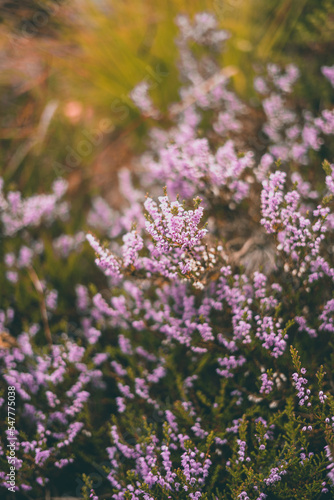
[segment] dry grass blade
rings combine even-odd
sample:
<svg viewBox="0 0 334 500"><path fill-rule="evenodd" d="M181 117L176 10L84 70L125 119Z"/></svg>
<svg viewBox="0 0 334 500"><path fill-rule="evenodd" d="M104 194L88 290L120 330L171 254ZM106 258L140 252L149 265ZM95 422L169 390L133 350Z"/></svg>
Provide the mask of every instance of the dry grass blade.
<svg viewBox="0 0 334 500"><path fill-rule="evenodd" d="M58 102L52 99L46 106L41 116L39 124L36 133L17 149L16 153L12 157L8 164L7 171L12 176L22 161L31 150L37 145L41 144L45 138L48 128L56 110L58 106Z"/></svg>
<svg viewBox="0 0 334 500"><path fill-rule="evenodd" d="M48 344L52 346L52 337L47 315L47 311L46 306L43 289L42 285L34 269L31 266L28 270L29 275L39 296L41 313L44 326L45 334Z"/></svg>

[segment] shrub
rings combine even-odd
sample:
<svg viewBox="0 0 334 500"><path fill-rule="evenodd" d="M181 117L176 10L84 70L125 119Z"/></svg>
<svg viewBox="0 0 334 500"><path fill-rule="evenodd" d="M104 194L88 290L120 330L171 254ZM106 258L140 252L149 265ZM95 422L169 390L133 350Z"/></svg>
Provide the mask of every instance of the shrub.
<svg viewBox="0 0 334 500"><path fill-rule="evenodd" d="M7 190L1 196L1 218L5 243L5 270L8 290L23 287L16 297L27 295L24 311L8 299L1 315L4 347L0 352L2 374L2 411L8 385L17 389L16 446L17 492L39 496L46 487L54 492L82 494L87 498L142 499L311 499L329 496L334 483L334 399L331 394L333 354L333 226L334 167L321 157L334 128L333 110L322 109L318 118L295 100L292 92L300 71L292 64L284 69L271 63L254 80L257 97L243 103L232 91L228 71L220 70L215 56L229 35L217 29L215 17L201 12L192 23L184 16L178 17L180 61L180 102L170 107L167 127L159 127L160 113L153 107L147 85L140 84L131 95L143 114L152 121L149 145L133 176L123 170L120 186L128 205L118 213L100 198L92 198L87 239L95 252L97 268L88 287L85 270L73 284L67 274L62 278L71 291L65 305L56 304L64 299L47 277L52 273L45 263L53 259L88 263L81 230L72 236L65 233L70 207L62 201L67 184L58 179L51 194L23 198L18 192ZM6 439L2 439L2 487L7 487ZM325 76L332 82L333 67L322 69ZM54 238L50 244L40 238L47 234Z"/></svg>

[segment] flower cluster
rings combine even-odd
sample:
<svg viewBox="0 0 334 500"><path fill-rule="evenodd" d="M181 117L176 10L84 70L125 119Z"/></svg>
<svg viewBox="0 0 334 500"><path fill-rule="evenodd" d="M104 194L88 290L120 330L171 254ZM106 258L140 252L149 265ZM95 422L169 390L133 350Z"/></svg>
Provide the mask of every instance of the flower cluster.
<svg viewBox="0 0 334 500"><path fill-rule="evenodd" d="M179 248L183 251L188 251L199 245L207 230L197 228L203 215L203 207L198 207L193 210L185 210L178 201L169 203L168 197L159 197L159 209L155 202L150 198L147 199L144 205L149 217L146 223L146 229L155 242L155 247L159 254L168 253L175 247Z"/></svg>

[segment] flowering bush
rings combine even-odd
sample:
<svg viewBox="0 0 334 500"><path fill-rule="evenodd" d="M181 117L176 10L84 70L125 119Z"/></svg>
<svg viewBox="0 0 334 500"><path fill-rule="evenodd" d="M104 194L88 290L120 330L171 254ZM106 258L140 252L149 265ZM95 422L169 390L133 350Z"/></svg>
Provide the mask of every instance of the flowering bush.
<svg viewBox="0 0 334 500"><path fill-rule="evenodd" d="M300 499L330 498L334 484L334 436L333 357L334 305L333 290L334 166L320 157L334 128L333 110L324 108L317 118L307 109L294 108L293 90L300 72L293 64L284 69L272 64L254 80L257 98L244 103L233 93L227 72L221 71L215 57L228 35L219 29L211 14L198 14L192 23L185 17L178 17L181 82L180 103L170 107L168 128L159 128L160 113L155 110L147 85L140 84L131 94L141 111L153 120L148 150L139 160L133 187L129 173L121 172L120 187L128 203L119 214L99 198L92 199L86 238L96 255L97 271L91 270L92 252L84 243L82 227L73 235L66 234L66 222L71 216L71 207L64 201L66 182L57 179L50 195L36 195L24 199L20 193L3 188L0 199L2 229L4 236L4 271L8 291L18 290L15 301L9 293L0 314L4 348L0 349L2 409L7 385L15 386L17 394L17 490L23 495L41 495L45 488L88 498L141 499ZM68 270L62 276L52 275L52 262L73 262L80 263L80 273ZM1 437L2 485L6 489L6 438ZM20 283L33 293L20 306ZM333 84L333 67L323 67L323 75ZM61 279L71 288L68 297L60 295ZM249 131L248 118L256 113L260 118Z"/></svg>

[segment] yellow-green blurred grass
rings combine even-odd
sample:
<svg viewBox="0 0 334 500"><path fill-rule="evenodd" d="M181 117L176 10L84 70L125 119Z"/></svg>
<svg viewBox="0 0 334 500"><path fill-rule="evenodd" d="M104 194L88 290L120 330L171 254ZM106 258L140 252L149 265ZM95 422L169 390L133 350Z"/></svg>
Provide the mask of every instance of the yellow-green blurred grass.
<svg viewBox="0 0 334 500"><path fill-rule="evenodd" d="M233 36L227 46L227 50L222 56L222 64L236 66L239 70L235 76L234 81L237 91L244 95L249 94L249 85L252 80L252 65L254 61L266 61L284 56L285 47L305 8L314 4L314 0L241 0L165 0L161 2L150 0L113 1L105 0L103 10L91 0L80 2L79 23L70 30L65 38L70 46L77 47L73 54L57 59L55 63L66 78L68 92L76 98L108 112L110 104L117 97L131 106L128 95L134 85L152 73L157 65L165 70L168 76L162 78L153 91L154 100L164 110L172 100L177 99L178 73L175 64L178 56L175 41L178 32L175 23L176 16L182 12L192 17L196 12L211 11L216 15L222 28L229 30Z"/></svg>
<svg viewBox="0 0 334 500"><path fill-rule="evenodd" d="M0 130L1 136L7 140L4 163L9 162L22 141L37 131L43 111L51 100L57 99L58 105L42 144L31 149L22 161L21 176L32 177L39 181L50 170L51 175L54 160L62 162L66 156L66 146L74 146L82 139L82 130L95 128L102 118L110 119L122 134L135 130L128 139L128 146L134 151L148 129L137 124L138 115L132 107L128 94L138 82L148 77L154 84L153 99L159 108L166 110L169 103L178 100L178 73L176 65L178 52L175 42L178 32L175 22L176 16L183 12L191 17L197 12L208 11L215 13L221 27L230 31L232 36L227 45L227 50L221 54L221 65L237 67L233 82L238 93L243 97L249 97L252 88L254 62L284 60L287 45L299 29L298 24L301 17L312 14L316 0L187 0L165 0L161 2L150 0L105 0L98 5L92 0L78 0L57 11L57 29L50 39L42 36L19 44L9 68L1 73L0 79L5 86L21 72L16 60L31 58L31 67L35 66L34 57L43 69L41 82L39 75L29 78L27 91L19 95L15 87L16 99L8 110L11 115L7 121L8 125ZM83 107L82 117L75 123L68 120L64 114L66 103L77 100ZM132 110L124 119L120 113L113 112L114 102L126 104ZM25 126L17 126L20 117L32 101L33 105ZM328 21L320 11L317 24L328 31ZM83 162L88 168L99 151L98 147ZM321 40L322 34L317 26L313 41ZM0 39L2 49L10 37ZM38 178L33 172L38 161ZM307 33L302 42L308 48ZM50 18L50 28L56 19ZM105 137L104 147L110 140ZM112 151L118 151L113 143Z"/></svg>
<svg viewBox="0 0 334 500"><path fill-rule="evenodd" d="M51 73L55 75L48 88L61 100L78 100L86 106L91 106L105 116L109 115L111 103L117 98L132 106L128 96L134 85L146 77L151 79L156 68L160 68L167 76L159 76L152 94L159 107L166 109L168 103L177 99L178 73L175 64L178 56L175 41L178 32L175 23L176 16L182 12L190 16L202 11L210 11L215 14L222 28L229 30L233 36L227 45L228 50L222 56L222 64L236 66L239 70L234 79L237 91L244 95L248 93L253 61L264 61L284 55L285 47L305 10L316 4L315 0L195 0L166 0L158 2L153 0L79 0L65 7L71 14L68 21L58 33L58 48L52 49L41 39L40 50L47 57ZM7 74L2 71L2 78Z"/></svg>
<svg viewBox="0 0 334 500"><path fill-rule="evenodd" d="M80 25L67 34L67 40L78 47L73 56L59 58L56 63L67 78L68 90L73 92L73 97L106 109L115 98L120 98L131 105L128 95L135 85L145 78L154 79L157 72L155 97L162 107L176 97L177 79L177 71L175 64L177 57L177 49L175 45L175 38L178 32L175 23L176 16L182 12L191 16L197 12L212 10L213 1L209 0L195 0L191 2L184 0L172 0L161 2L150 0L141 0L106 2L108 8L100 9L91 1L81 2Z"/></svg>
<svg viewBox="0 0 334 500"><path fill-rule="evenodd" d="M77 100L109 116L110 105L117 97L131 106L128 95L134 85L144 78L149 78L158 66L168 75L158 79L158 84L153 91L153 96L158 105L165 109L168 103L177 98L178 74L175 64L178 56L175 41L177 34L175 19L178 14L183 13L192 16L199 11L212 11L217 17L222 28L229 29L233 35L226 52L222 56L222 64L237 66L239 70L234 79L237 90L242 94L247 93L251 74L251 65L254 60L267 60L280 51L284 52L285 45L305 7L312 4L315 0L207 0L166 0L159 2L152 0L106 0L99 2L92 0L80 0L66 7L72 14L67 25L58 32L58 49L53 50L41 39L40 50L47 57L51 69L55 74L55 81L50 83L50 91L55 93L57 98ZM6 73L2 72L2 79Z"/></svg>

